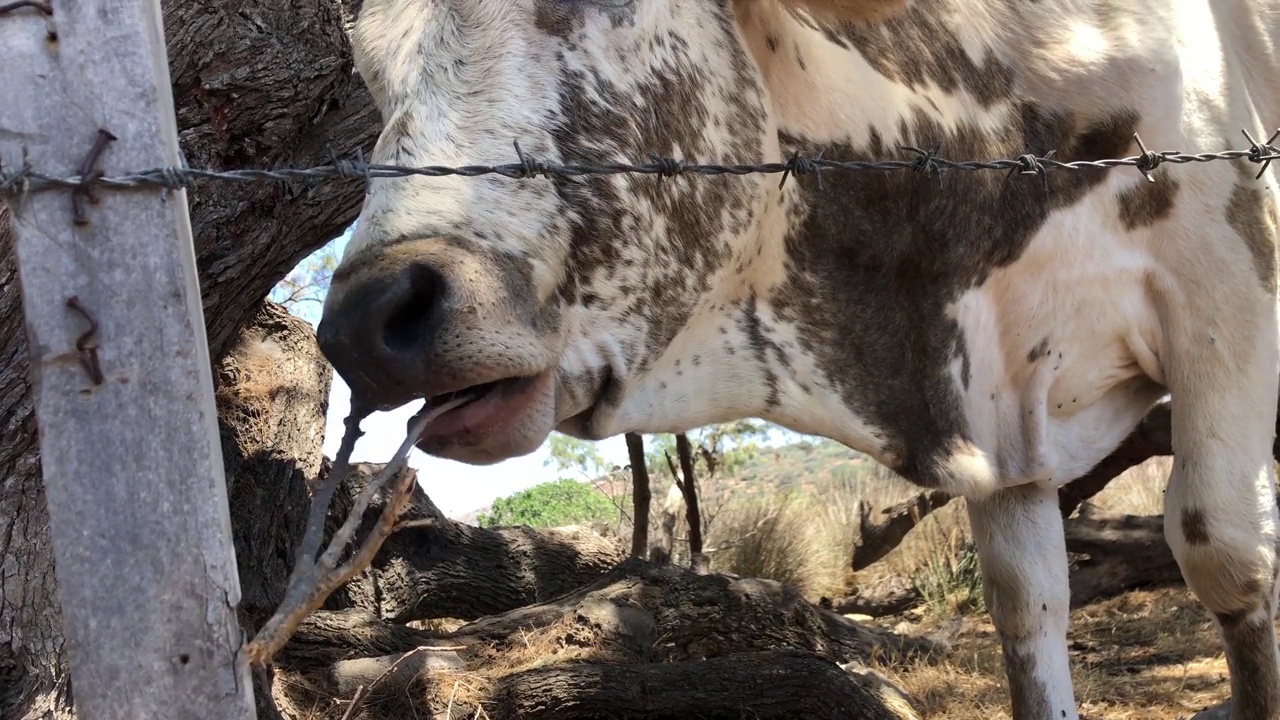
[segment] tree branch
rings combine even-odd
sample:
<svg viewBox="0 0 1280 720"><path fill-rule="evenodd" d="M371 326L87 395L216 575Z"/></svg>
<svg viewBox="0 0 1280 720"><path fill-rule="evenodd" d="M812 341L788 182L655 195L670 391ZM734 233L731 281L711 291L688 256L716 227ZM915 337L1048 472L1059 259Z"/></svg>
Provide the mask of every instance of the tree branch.
<svg viewBox="0 0 1280 720"><path fill-rule="evenodd" d="M314 560L315 547L319 545L316 519L322 525L335 488L350 472L350 453L360 433L359 423L366 415L355 402L346 424L347 428L334 469L315 496L303 543L283 601L277 610L244 649L250 664L266 665L287 641L304 617L319 607L334 590L368 567L385 540L391 533L413 487L414 472L405 468L408 455L428 423L434 418L470 400L470 396L455 396L447 402L434 406L428 403L412 418L409 432L390 462L360 493L342 525L319 560ZM381 490L394 475L399 479L374 529L347 563L339 567L337 563L349 543L373 495Z"/></svg>
<svg viewBox="0 0 1280 720"><path fill-rule="evenodd" d="M633 528L631 554L636 557L645 557L648 547L648 529L651 497L650 484L644 453L643 437L636 433L625 433L625 438L631 467L633 490Z"/></svg>

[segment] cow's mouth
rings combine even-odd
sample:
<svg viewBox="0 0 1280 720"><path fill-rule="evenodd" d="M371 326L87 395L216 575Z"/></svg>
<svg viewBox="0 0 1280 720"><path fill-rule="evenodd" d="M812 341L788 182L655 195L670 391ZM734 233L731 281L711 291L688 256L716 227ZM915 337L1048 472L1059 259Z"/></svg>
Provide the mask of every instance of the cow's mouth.
<svg viewBox="0 0 1280 720"><path fill-rule="evenodd" d="M418 445L425 450L436 449L453 444L480 444L491 436L501 434L510 427L522 421L540 394L542 387L553 375L548 371L532 376L516 376L479 384L429 397L427 402L434 407L462 400L462 402L432 419L426 426L418 439Z"/></svg>

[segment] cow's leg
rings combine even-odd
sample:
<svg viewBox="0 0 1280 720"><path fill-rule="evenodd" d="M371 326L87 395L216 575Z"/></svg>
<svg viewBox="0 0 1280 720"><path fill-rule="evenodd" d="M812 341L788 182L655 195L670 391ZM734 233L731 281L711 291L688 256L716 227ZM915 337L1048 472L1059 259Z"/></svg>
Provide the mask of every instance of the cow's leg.
<svg viewBox="0 0 1280 720"><path fill-rule="evenodd" d="M1067 632L1069 621L1068 561L1056 490L1040 484L1028 484L998 491L984 500L968 502L971 525L982 568L986 603L1000 638L1011 695L1013 720L1074 720L1078 719L1068 659Z"/></svg>
<svg viewBox="0 0 1280 720"><path fill-rule="evenodd" d="M1165 501L1165 535L1189 587L1214 616L1225 647L1233 696L1232 720L1280 720L1280 665L1274 621L1277 603L1277 517L1275 468L1272 456L1277 390L1277 342L1274 316L1265 311L1257 324L1241 324L1248 314L1238 310L1202 324L1193 332L1182 333L1182 347L1175 347L1169 364L1174 462Z"/></svg>

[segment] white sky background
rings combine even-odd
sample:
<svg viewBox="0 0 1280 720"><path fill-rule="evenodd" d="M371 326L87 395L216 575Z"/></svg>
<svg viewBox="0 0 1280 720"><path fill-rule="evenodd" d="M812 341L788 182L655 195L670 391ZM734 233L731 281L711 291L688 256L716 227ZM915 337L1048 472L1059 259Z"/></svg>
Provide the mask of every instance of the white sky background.
<svg viewBox="0 0 1280 720"><path fill-rule="evenodd" d="M531 454L494 465L480 467L431 457L416 449L411 451L408 464L418 471L418 479L427 494L446 515L457 516L485 506L493 500L543 482L553 481L562 475L573 476L572 472L561 473L551 464L544 464L549 460L548 443ZM393 411L373 414L361 423L364 434L356 444L352 457L354 461L382 463L390 460L405 437L408 420L421 405L420 401ZM323 450L330 459L335 455L343 435L343 422L350 410L350 390L335 372L330 396ZM606 462L621 465L628 463L624 437L617 436L595 444ZM321 306L314 301L294 305L292 312L315 326L319 321ZM333 241L336 253L340 257L350 236L350 230Z"/></svg>

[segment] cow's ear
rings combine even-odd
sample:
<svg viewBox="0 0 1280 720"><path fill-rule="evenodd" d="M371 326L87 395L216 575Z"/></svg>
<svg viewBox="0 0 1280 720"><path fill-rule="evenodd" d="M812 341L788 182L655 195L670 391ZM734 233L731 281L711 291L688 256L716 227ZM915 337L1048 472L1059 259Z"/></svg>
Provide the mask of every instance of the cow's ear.
<svg viewBox="0 0 1280 720"><path fill-rule="evenodd" d="M821 19L846 22L871 23L889 18L901 12L910 4L910 0L783 0L788 4L807 10L815 17Z"/></svg>

